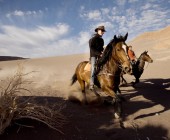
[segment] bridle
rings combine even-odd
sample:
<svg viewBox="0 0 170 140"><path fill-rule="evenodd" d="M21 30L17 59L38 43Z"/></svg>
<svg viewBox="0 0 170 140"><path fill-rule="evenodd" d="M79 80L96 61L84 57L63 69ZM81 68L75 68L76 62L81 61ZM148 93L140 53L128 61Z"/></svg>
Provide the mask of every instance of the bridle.
<svg viewBox="0 0 170 140"><path fill-rule="evenodd" d="M119 59L116 59L116 61L114 57L115 63L115 66L116 64L118 68L122 71L124 70L122 66L126 61L125 60L123 61ZM102 74L106 75L113 76L113 74L109 72L103 72L98 75L104 75ZM117 56L116 52L116 48L115 47L114 54L112 55ZM125 43L124 41L123 44ZM118 74L118 76L119 76L119 75Z"/></svg>
<svg viewBox="0 0 170 140"><path fill-rule="evenodd" d="M122 65L127 62L125 60L121 61L123 60L119 60L118 62L118 66L122 71L123 69ZM127 45L125 41L124 40L122 45L125 45L127 48ZM125 51L126 57L127 55ZM123 48L122 47L122 49L123 49Z"/></svg>

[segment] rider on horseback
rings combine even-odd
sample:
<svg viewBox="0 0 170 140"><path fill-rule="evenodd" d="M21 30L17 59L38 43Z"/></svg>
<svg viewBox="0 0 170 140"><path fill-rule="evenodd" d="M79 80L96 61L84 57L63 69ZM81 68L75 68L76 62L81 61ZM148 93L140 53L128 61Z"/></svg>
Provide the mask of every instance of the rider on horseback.
<svg viewBox="0 0 170 140"><path fill-rule="evenodd" d="M90 84L89 89L92 90L94 89L94 74L96 61L100 58L103 52L104 41L102 37L102 36L106 31L105 32L105 27L104 26L100 26L95 29L96 34L94 34L94 35L89 41L90 54L91 70Z"/></svg>
<svg viewBox="0 0 170 140"><path fill-rule="evenodd" d="M129 58L132 65L132 66L136 64L136 60L137 60L136 56L133 50L132 51L132 46L128 46L127 53Z"/></svg>

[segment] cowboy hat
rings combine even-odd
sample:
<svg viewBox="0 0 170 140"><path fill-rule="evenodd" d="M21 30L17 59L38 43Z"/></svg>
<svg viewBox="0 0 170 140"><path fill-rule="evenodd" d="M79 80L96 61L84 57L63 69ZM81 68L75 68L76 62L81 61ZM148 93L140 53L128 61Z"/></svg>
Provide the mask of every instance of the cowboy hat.
<svg viewBox="0 0 170 140"><path fill-rule="evenodd" d="M102 31L106 32L105 27L103 26L98 26L95 30L96 33L98 30L102 30Z"/></svg>

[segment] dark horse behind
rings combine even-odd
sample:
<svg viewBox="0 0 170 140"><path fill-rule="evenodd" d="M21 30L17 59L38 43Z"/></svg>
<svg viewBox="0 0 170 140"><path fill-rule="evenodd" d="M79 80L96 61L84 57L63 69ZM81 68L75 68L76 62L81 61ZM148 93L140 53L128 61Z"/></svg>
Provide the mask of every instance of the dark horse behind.
<svg viewBox="0 0 170 140"><path fill-rule="evenodd" d="M132 82L133 86L138 83L139 83L139 79L141 76L144 70L145 62L152 63L153 62L152 58L148 55L148 51L144 51L137 60L137 62L136 63L132 65L132 76L133 74L135 78L135 82ZM121 76L121 82L127 84L126 80L123 78L123 73Z"/></svg>
<svg viewBox="0 0 170 140"><path fill-rule="evenodd" d="M130 65L130 63L123 48L122 47L123 44L127 44L125 42L127 38L128 34L128 33L124 36L118 36L117 38L116 34L114 37L106 47L101 58L97 63L98 73L96 77L96 78L98 82L94 84L103 90L103 92L109 96L112 97L112 103L114 104L115 112L115 117L120 117L121 111L121 100L117 94L116 95L116 91L119 89L120 79L120 74L122 70L122 68L125 72L129 72L131 70ZM84 61L80 63L79 63L72 78L72 82L71 85L73 85L78 79L79 85L80 83L81 88L84 98L84 102L88 102L87 101L85 90L85 84L86 82L88 86L90 82L90 71L88 71L84 70L85 67L88 62L89 61ZM94 90L95 95L100 98L99 94Z"/></svg>

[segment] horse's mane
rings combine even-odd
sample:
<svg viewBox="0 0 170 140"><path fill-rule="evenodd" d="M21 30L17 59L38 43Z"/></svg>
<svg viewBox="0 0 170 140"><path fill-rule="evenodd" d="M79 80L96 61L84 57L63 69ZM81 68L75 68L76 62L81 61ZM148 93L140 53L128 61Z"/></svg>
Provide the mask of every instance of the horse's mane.
<svg viewBox="0 0 170 140"><path fill-rule="evenodd" d="M115 41L113 38L106 47L102 55L102 56L99 60L97 64L98 67L102 67L108 60L110 60L112 54L112 50L114 46L115 45L111 45L116 42Z"/></svg>
<svg viewBox="0 0 170 140"><path fill-rule="evenodd" d="M142 55L147 54L147 51L145 51L142 53L141 54L138 59L139 61L141 59Z"/></svg>
<svg viewBox="0 0 170 140"><path fill-rule="evenodd" d="M109 43L106 47L106 49L104 51L102 56L99 60L97 64L97 68L101 68L107 61L109 61L112 55L112 51L116 44L117 43L121 41L123 41L123 36L119 35L121 36L116 37L115 35L114 37Z"/></svg>

